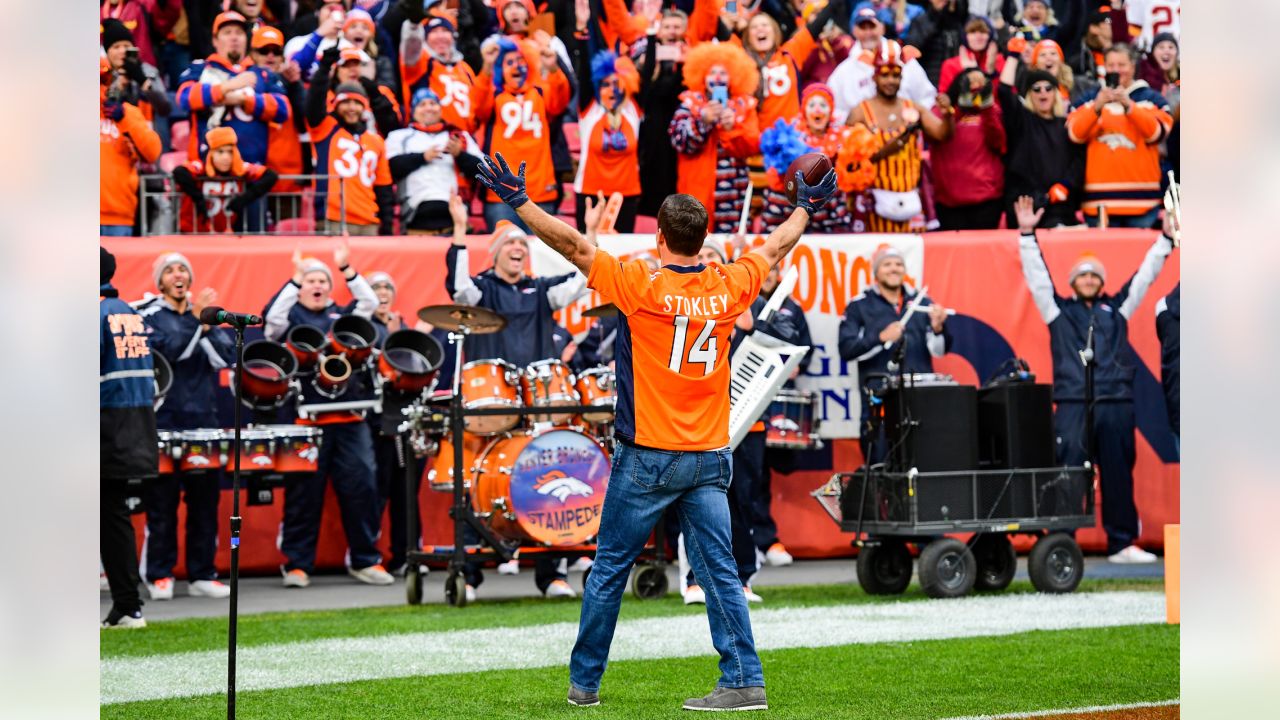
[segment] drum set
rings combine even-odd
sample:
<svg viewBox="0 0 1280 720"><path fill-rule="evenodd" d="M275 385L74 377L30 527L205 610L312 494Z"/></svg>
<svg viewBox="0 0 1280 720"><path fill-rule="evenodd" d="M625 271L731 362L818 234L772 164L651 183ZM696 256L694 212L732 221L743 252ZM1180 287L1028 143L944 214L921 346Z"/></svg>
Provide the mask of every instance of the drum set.
<svg viewBox="0 0 1280 720"><path fill-rule="evenodd" d="M445 586L446 601L457 606L466 605L464 567L467 562L492 559L505 562L518 554L569 558L592 554L609 479L616 386L613 370L601 366L576 375L560 360L540 360L522 368L500 359L480 359L468 362L457 352L453 388L429 391L404 410L405 419L398 430L409 435L409 445L421 454L436 453L426 473L429 489L453 494L454 546L409 549L405 591L410 605L422 602L421 563L446 562L449 574ZM449 331L449 341L460 349L469 335L495 333L506 327L505 318L489 309L456 305L422 307L417 316L425 322ZM639 568L633 587L638 595L652 598L666 593L664 558L657 552ZM479 546L467 546L464 529L469 527L481 540ZM410 518L409 537L417 537L416 518ZM660 534L653 547L662 547Z"/></svg>

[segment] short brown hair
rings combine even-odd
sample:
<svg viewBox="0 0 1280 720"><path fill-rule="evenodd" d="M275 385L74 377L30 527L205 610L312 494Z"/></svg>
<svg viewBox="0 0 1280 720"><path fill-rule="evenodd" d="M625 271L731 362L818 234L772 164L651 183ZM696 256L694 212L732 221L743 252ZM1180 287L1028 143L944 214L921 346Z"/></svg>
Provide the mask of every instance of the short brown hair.
<svg viewBox="0 0 1280 720"><path fill-rule="evenodd" d="M672 194L665 199L659 209L657 219L659 229L672 253L684 256L695 256L701 249L707 233L708 223L708 214L706 209L698 199L686 194Z"/></svg>

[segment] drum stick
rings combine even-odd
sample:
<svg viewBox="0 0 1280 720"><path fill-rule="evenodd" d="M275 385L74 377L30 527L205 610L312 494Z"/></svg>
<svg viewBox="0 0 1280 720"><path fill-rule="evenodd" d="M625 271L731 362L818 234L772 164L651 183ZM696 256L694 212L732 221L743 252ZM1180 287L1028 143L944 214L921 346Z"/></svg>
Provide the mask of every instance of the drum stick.
<svg viewBox="0 0 1280 720"><path fill-rule="evenodd" d="M1166 212L1173 216L1174 224L1173 236L1171 239L1175 248L1180 246L1181 223L1180 210L1180 187L1175 178L1174 172L1171 169L1167 174L1169 180L1169 184L1164 197L1164 205Z"/></svg>
<svg viewBox="0 0 1280 720"><path fill-rule="evenodd" d="M744 204L740 218L738 229L738 235L745 235L749 216L753 192L753 185L749 180L744 197Z"/></svg>
<svg viewBox="0 0 1280 720"><path fill-rule="evenodd" d="M757 322L767 322L771 315L779 309L785 299L789 297L798 281L798 271L795 265L791 265L785 272L775 290L757 318Z"/></svg>
<svg viewBox="0 0 1280 720"><path fill-rule="evenodd" d="M918 293L915 299L908 305L907 309L899 323L903 326L904 330L917 309L926 297L929 288L925 285ZM883 349L887 350L892 346L894 341L886 341L883 345Z"/></svg>

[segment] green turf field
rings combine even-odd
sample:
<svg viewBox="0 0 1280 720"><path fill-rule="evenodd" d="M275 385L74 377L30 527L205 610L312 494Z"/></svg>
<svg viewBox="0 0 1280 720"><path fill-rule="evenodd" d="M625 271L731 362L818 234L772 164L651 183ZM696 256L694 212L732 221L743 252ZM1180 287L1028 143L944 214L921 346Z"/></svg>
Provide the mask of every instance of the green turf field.
<svg viewBox="0 0 1280 720"><path fill-rule="evenodd" d="M937 640L780 649L762 652L773 718L939 718L962 715L1166 700L1179 697L1179 628L1150 624ZM569 708L564 701L568 670L562 666L372 680L240 693L238 715L245 718L537 718L576 717L637 719L679 716L683 698L708 692L719 676L709 646L706 656L612 662L602 689L603 706L587 709ZM249 616L241 621L241 647L327 638L348 638L506 626L516 633L523 627L577 621L579 603L524 600L478 604L463 610L434 606ZM103 658L137 658L225 648L225 620L158 621L143 631L103 631ZM225 698L215 695L102 706L102 718L225 718ZM923 598L914 588L901 598L869 598L853 586L770 588L767 607L815 607L881 604ZM703 608L685 608L674 595L662 601L625 601L622 619L702 614ZM1085 581L1082 591L1161 590L1159 582ZM1030 586L1016 585L1011 592L1027 592Z"/></svg>

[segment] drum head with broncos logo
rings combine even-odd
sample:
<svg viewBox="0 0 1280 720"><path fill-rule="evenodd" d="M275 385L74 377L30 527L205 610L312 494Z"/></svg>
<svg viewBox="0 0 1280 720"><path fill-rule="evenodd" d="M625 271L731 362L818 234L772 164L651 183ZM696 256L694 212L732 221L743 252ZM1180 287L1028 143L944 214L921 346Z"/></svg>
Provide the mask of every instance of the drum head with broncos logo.
<svg viewBox="0 0 1280 720"><path fill-rule="evenodd" d="M589 435L569 430L554 430L533 436L521 451L512 470L510 490L513 508L522 527L534 540L555 545L578 544L597 534L610 471L609 459L600 444Z"/></svg>

